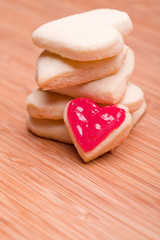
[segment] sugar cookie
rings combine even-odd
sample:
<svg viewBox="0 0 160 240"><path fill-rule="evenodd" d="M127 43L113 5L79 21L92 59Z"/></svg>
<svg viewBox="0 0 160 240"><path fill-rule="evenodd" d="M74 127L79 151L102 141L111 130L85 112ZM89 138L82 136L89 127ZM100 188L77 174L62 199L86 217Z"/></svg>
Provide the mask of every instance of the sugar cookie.
<svg viewBox="0 0 160 240"><path fill-rule="evenodd" d="M39 89L38 89L34 91L27 97L26 103L27 107L27 110L30 116L34 118L44 118L58 120L63 119L63 115L64 109L67 103L73 99L71 97L54 93L47 91L43 91Z"/></svg>
<svg viewBox="0 0 160 240"><path fill-rule="evenodd" d="M119 103L129 108L129 112L131 113L134 112L139 109L142 104L143 104L144 100L144 96L143 92L139 87L134 84L130 82L127 84L127 88L124 96Z"/></svg>
<svg viewBox="0 0 160 240"><path fill-rule="evenodd" d="M72 143L72 142L67 132L66 127L63 120L56 120L56 121L48 119L39 119L33 118L28 115L27 120L27 126L30 131L38 136L55 140L66 143Z"/></svg>
<svg viewBox="0 0 160 240"><path fill-rule="evenodd" d="M126 57L122 66L120 70L115 74L108 77L104 78L98 80L83 84L71 87L63 88L59 89L55 89L52 91L62 94L68 95L75 98L82 97L89 98L98 103L101 103L106 105L109 104L113 104L118 103L125 93L126 89L127 82L129 79L133 71L134 67L135 60L134 59L134 54L132 50L128 49Z"/></svg>
<svg viewBox="0 0 160 240"><path fill-rule="evenodd" d="M47 91L43 91L43 90L38 89L34 91L28 96L26 103L27 103L27 110L30 116L36 118L43 118L56 120L63 119L63 115L66 104L70 101L74 99L72 98L64 95L60 95L60 94ZM119 103L120 104L125 106L129 108L129 112L131 113L135 111L142 105L144 100L144 96L142 90L138 87L132 83L128 83L127 86L126 92L124 96Z"/></svg>
<svg viewBox="0 0 160 240"><path fill-rule="evenodd" d="M33 41L36 45L49 51L70 59L82 61L88 61L102 59L114 56L118 54L122 51L124 45L123 38L128 35L131 31L133 27L131 20L127 13L121 11L110 9L97 9L93 10L79 14L77 14L60 19L49 22L41 26L35 30L32 36Z"/></svg>
<svg viewBox="0 0 160 240"><path fill-rule="evenodd" d="M46 90L51 90L57 88L62 88L76 85L95 80L108 76L117 72L120 68L124 61L127 51L128 47L126 45L122 52L118 55L100 60L94 61L77 61L64 58L56 54L51 53L47 51L42 52L38 59L37 64L36 79L37 83L41 89Z"/></svg>
<svg viewBox="0 0 160 240"><path fill-rule="evenodd" d="M64 114L64 121L67 128L69 134L79 154L85 162L87 162L94 159L100 155L115 148L117 146L127 137L130 131L132 118L127 108L121 105L110 105L102 108L95 104L92 100L84 98L77 98L68 103L65 109Z"/></svg>
<svg viewBox="0 0 160 240"><path fill-rule="evenodd" d="M133 129L133 127L139 120L143 115L146 109L147 105L145 101L144 101L141 107L130 115L132 115L132 122L131 126Z"/></svg>

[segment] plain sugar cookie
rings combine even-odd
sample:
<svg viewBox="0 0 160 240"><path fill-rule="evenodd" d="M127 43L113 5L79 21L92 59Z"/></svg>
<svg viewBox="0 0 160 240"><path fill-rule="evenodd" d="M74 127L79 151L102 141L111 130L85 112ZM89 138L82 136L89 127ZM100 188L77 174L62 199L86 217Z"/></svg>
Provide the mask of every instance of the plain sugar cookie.
<svg viewBox="0 0 160 240"><path fill-rule="evenodd" d="M119 70L123 63L127 52L128 47L124 45L124 48L122 52L115 56L95 61L77 61L64 58L56 54L51 53L47 51L43 51L39 57L37 61L36 79L37 83L41 89L46 90L51 90L57 88L62 88L72 86L99 79L110 75L115 73Z"/></svg>
<svg viewBox="0 0 160 240"><path fill-rule="evenodd" d="M67 103L73 99L71 97L54 93L47 91L43 91L39 89L38 89L34 91L27 97L26 103L27 107L27 110L30 116L34 118L44 118L58 120L63 119L63 115L64 109Z"/></svg>
<svg viewBox="0 0 160 240"><path fill-rule="evenodd" d="M72 142L67 132L66 127L63 120L56 120L56 121L49 119L39 119L33 118L28 115L27 120L27 126L30 131L36 135L42 137L55 140L66 143L72 143Z"/></svg>
<svg viewBox="0 0 160 240"><path fill-rule="evenodd" d="M83 84L71 87L63 88L59 89L55 89L52 91L62 94L77 98L80 97L89 98L93 100L94 102L101 103L105 105L118 103L121 100L125 93L126 89L127 83L133 71L135 62L134 55L133 51L129 48L127 52L127 54L123 64L120 69L117 73L105 78L100 79L98 80Z"/></svg>
<svg viewBox="0 0 160 240"><path fill-rule="evenodd" d="M27 103L27 110L30 116L34 118L41 118L46 119L59 120L63 119L63 114L67 103L74 99L71 97L52 92L40 90L41 89L38 89L34 91L27 97L26 105ZM137 86L130 82L127 84L127 88L124 96L119 103L120 104L125 106L128 107L130 113L132 113L140 108L144 101L144 95L141 89Z"/></svg>
<svg viewBox="0 0 160 240"><path fill-rule="evenodd" d="M33 32L32 38L34 43L38 46L47 50L51 52L73 60L83 61L87 61L98 60L114 56L118 54L123 50L124 44L123 37L127 36L131 31L133 27L131 20L126 12L110 9L97 9L91 11L73 15L49 22L41 26Z"/></svg>
<svg viewBox="0 0 160 240"><path fill-rule="evenodd" d="M139 87L134 84L130 82L128 82L126 91L124 96L119 103L129 108L130 113L134 112L140 108L144 101L144 96L143 92Z"/></svg>
<svg viewBox="0 0 160 240"><path fill-rule="evenodd" d="M139 120L143 115L146 109L147 105L145 101L145 99L141 107L136 111L131 114L132 118L132 122L131 126L133 129L134 126Z"/></svg>

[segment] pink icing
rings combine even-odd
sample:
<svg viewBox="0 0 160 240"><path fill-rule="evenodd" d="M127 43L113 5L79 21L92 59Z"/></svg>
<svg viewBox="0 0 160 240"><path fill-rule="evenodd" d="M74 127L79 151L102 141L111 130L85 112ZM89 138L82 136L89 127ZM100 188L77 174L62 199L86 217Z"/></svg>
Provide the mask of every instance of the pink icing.
<svg viewBox="0 0 160 240"><path fill-rule="evenodd" d="M121 125L125 118L125 110L118 107L118 106L114 105L110 105L102 108L95 104L92 100L84 98L76 98L69 103L67 115L69 123L76 139L82 149L86 152L93 150L96 146L104 140L113 130L117 128Z"/></svg>

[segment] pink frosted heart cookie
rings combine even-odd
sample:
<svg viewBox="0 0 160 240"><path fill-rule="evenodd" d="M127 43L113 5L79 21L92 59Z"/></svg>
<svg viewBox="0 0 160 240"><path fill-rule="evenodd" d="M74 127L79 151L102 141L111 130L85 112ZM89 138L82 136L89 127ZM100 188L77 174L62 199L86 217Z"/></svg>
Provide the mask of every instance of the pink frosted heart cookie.
<svg viewBox="0 0 160 240"><path fill-rule="evenodd" d="M87 162L112 149L116 147L122 141L126 138L130 131L131 123L132 118L127 108L121 105L111 105L101 108L91 100L86 98L78 98L69 102L66 107L64 113L64 121L66 125L69 134L77 150L84 161Z"/></svg>

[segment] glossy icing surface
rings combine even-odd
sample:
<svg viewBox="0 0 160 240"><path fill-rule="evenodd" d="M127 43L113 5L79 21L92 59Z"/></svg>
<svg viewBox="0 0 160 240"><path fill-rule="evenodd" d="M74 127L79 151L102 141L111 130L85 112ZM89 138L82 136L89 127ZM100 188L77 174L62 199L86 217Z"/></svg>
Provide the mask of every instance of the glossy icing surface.
<svg viewBox="0 0 160 240"><path fill-rule="evenodd" d="M118 106L114 105L110 105L102 108L95 104L92 100L84 98L76 98L69 103L67 114L68 120L71 128L73 132L76 139L83 151L87 152L92 150L110 134L113 130L117 128L121 125L125 118L125 110L118 107Z"/></svg>

